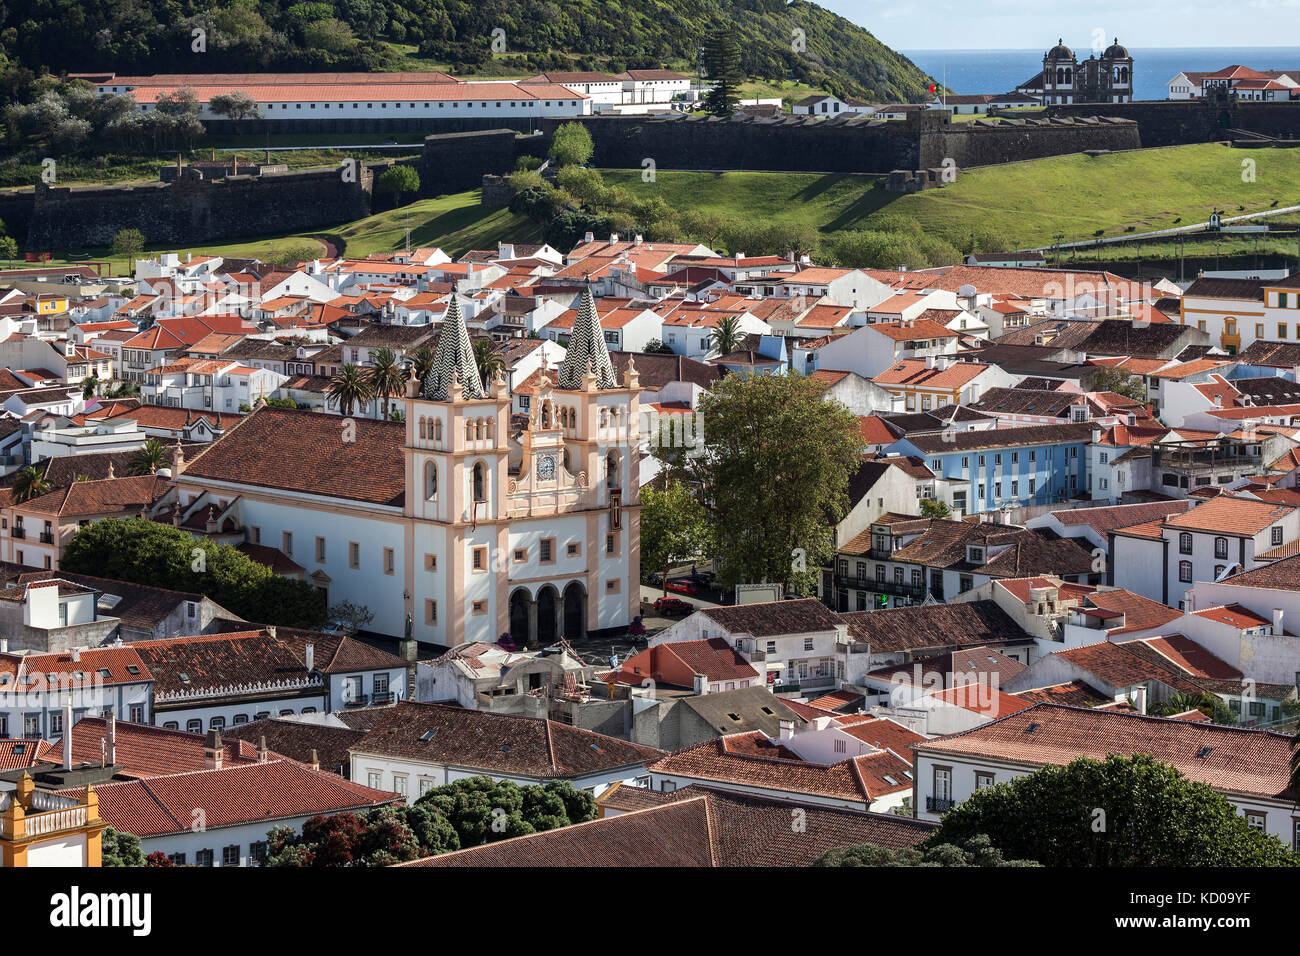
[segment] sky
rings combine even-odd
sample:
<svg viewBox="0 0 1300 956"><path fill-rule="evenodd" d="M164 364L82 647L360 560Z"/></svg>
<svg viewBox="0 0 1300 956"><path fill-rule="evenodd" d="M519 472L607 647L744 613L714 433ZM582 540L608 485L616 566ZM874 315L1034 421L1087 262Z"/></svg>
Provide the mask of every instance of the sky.
<svg viewBox="0 0 1300 956"><path fill-rule="evenodd" d="M1300 0L1047 0L1046 4L1025 0L819 0L820 4L866 28L890 48L902 50L958 49L1018 49L1047 50L1061 36L1069 47L1091 48L1094 36L1114 37L1134 48L1173 47L1251 47L1300 44Z"/></svg>

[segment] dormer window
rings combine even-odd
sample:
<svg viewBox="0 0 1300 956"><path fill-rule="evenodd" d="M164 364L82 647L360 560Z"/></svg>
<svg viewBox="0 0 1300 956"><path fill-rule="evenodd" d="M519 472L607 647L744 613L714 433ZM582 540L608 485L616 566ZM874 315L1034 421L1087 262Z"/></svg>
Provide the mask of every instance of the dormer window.
<svg viewBox="0 0 1300 956"><path fill-rule="evenodd" d="M985 548L977 546L968 546L967 551L967 559L969 563L983 564L985 560Z"/></svg>

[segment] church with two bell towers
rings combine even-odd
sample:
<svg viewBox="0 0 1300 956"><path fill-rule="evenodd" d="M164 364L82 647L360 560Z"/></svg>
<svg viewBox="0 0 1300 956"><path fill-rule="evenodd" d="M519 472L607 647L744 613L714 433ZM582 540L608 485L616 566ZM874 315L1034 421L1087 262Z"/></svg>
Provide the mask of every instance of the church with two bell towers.
<svg viewBox="0 0 1300 956"><path fill-rule="evenodd" d="M407 380L401 423L261 406L188 463L179 454L172 468L172 489L152 517L228 544L252 546L322 592L328 607L350 602L373 613L368 630L446 646L496 639L508 632L516 644L540 645L605 629L626 628L639 612L639 378L633 362L619 383L589 289L584 291L565 358L559 368L545 368L526 423L511 417L511 394L501 373L482 381L461 310L453 298L441 326L432 369L423 381Z"/></svg>
<svg viewBox="0 0 1300 956"><path fill-rule="evenodd" d="M633 363L622 386L618 383L589 288L584 292L564 363L556 370L545 369L525 428L512 435L510 394L500 373L487 383L480 379L466 325L453 299L441 328L433 368L423 382L409 381L405 403L406 515L411 521L411 560L416 581L413 628L416 638L451 645L470 640L493 640L507 631L517 644L543 644L596 630L627 626L639 611L638 380Z"/></svg>

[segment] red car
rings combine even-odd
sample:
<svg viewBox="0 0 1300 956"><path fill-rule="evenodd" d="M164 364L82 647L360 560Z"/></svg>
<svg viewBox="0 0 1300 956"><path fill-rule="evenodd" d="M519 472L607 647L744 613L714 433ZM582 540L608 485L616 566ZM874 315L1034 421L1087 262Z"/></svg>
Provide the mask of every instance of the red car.
<svg viewBox="0 0 1300 956"><path fill-rule="evenodd" d="M686 615L691 613L694 609L690 604L678 598L666 597L661 597L655 600L654 605L656 612L667 615Z"/></svg>
<svg viewBox="0 0 1300 956"><path fill-rule="evenodd" d="M699 589L698 585L693 581L689 579L676 579L667 581L666 590L687 595L694 596L698 595Z"/></svg>

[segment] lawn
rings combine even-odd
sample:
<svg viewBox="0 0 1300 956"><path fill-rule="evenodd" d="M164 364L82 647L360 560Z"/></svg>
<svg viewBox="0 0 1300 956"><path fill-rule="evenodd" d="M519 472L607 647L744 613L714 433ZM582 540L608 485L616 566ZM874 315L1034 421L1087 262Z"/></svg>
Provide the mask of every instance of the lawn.
<svg viewBox="0 0 1300 956"><path fill-rule="evenodd" d="M1090 239L1099 228L1108 236L1145 232L1205 220L1216 207L1230 216L1300 204L1300 149L1234 149L1214 143L1090 156L1076 154L963 171L957 183L943 188L899 197L888 211L916 218L926 227L946 230L979 226L1006 236L1023 246L1051 243L1055 235L1064 233L1066 242ZM1254 182L1243 181L1243 159L1255 161Z"/></svg>
<svg viewBox="0 0 1300 956"><path fill-rule="evenodd" d="M680 210L693 210L744 219L778 219L815 227L825 232L847 229L866 228L867 217L895 199L897 194L886 193L877 177L849 174L825 175L802 173L658 171L655 183L642 182L640 170L601 170L607 184L621 186L641 197L661 196L668 204Z"/></svg>
<svg viewBox="0 0 1300 956"><path fill-rule="evenodd" d="M152 258L167 252L178 253L182 259L188 254L218 256L232 258L265 258L278 252L311 249L314 254L323 254L326 246L318 240L303 236L282 236L257 238L227 242L201 244L188 247L179 247L175 245L147 244L142 258ZM128 261L121 257L110 257L106 247L92 247L76 250L52 250L53 256L49 262L33 263L22 261L0 261L0 268L29 268L84 264L88 262L109 261L112 267L105 275L123 276L128 274Z"/></svg>
<svg viewBox="0 0 1300 956"><path fill-rule="evenodd" d="M330 230L345 239L347 256L361 257L372 253L393 252L405 247L405 228L410 227L412 248L420 246L438 246L454 257L472 249L495 249L498 240L529 242L540 241L540 231L533 222L502 207L482 207L479 202L479 189L414 202L400 208L383 211L361 220Z"/></svg>

